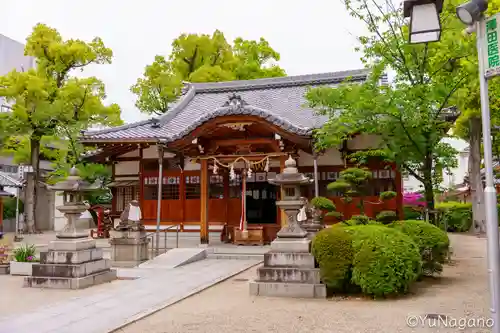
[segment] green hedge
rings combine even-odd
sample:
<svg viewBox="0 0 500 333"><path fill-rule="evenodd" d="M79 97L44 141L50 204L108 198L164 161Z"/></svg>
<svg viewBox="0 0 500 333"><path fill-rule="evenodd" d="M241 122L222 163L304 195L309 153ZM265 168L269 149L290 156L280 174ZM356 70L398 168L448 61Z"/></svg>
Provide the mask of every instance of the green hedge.
<svg viewBox="0 0 500 333"><path fill-rule="evenodd" d="M443 265L447 260L449 248L449 239L447 233L428 222L416 220L407 220L403 221L396 221L388 226L401 231L413 239L419 248L419 250L422 260L422 274L430 276L442 272Z"/></svg>
<svg viewBox="0 0 500 333"><path fill-rule="evenodd" d="M404 219L407 220L414 220L421 219L422 217L422 213L418 211L415 210L413 206L412 206L407 205L403 206L403 211Z"/></svg>
<svg viewBox="0 0 500 333"><path fill-rule="evenodd" d="M17 199L14 197L4 197L3 199L2 197L3 207L3 219L11 219L16 217L16 205ZM19 212L20 214L24 212L24 207L23 203L20 199L19 202Z"/></svg>
<svg viewBox="0 0 500 333"><path fill-rule="evenodd" d="M421 272L421 259L418 247L411 238L398 230L381 225L359 225L355 226L327 228L319 232L313 241L313 253L320 267L322 280L331 291L348 291L356 288L366 294L378 297L394 294L406 293L413 282L417 279Z"/></svg>
<svg viewBox="0 0 500 333"><path fill-rule="evenodd" d="M355 253L353 263L352 277L351 281L360 287L363 293L378 297L396 294L402 294L407 293L411 284L420 276L421 270L421 260L417 245L410 237L395 229L388 228L384 226L369 225L365 226L360 226L346 227L345 229L353 235L353 248Z"/></svg>
<svg viewBox="0 0 500 333"><path fill-rule="evenodd" d="M327 286L329 290L336 291L346 291L350 282L350 277L351 267L354 255L351 235L342 228L328 228L319 232L313 240L312 245L312 253L320 267L320 273L322 282Z"/></svg>
<svg viewBox="0 0 500 333"><path fill-rule="evenodd" d="M448 202L444 202L436 204L436 209L438 212L438 224L440 228L445 229L450 232L467 232L470 228L472 224L472 203Z"/></svg>

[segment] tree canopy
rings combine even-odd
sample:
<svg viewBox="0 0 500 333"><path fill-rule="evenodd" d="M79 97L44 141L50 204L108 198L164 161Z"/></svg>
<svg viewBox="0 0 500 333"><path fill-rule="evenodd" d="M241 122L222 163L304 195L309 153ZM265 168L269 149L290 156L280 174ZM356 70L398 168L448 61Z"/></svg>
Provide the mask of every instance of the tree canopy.
<svg viewBox="0 0 500 333"><path fill-rule="evenodd" d="M451 123L456 116L455 102L466 83L474 73L468 69L472 66L464 60L476 56L471 50L473 38L461 35L463 25L459 31L455 23L459 20L443 14L442 19L442 40L451 42L423 44L408 44L408 21L403 18L402 9L389 2L382 5L373 0L356 0L344 2L350 14L366 24L368 35L359 37L360 47L356 49L361 52L364 64L373 70L369 78L364 84L346 82L334 88L323 87L310 90L307 95L310 104L317 109L318 113L329 116L326 125L316 133L319 148L335 146L350 138L357 133L377 134L381 139L380 146L369 152L355 154L351 157L361 161L366 160L366 156L377 155L394 162L402 172L412 175L423 184L429 209L434 209L434 197L433 190L441 178L442 170L456 166L456 150L442 140L447 137ZM381 75L388 70L394 75L391 84L382 84Z"/></svg>
<svg viewBox="0 0 500 333"><path fill-rule="evenodd" d="M186 81L191 82L215 82L237 80L245 80L272 77L285 76L285 71L274 63L280 59L279 53L274 50L263 37L259 41L236 38L232 45L228 43L223 33L217 30L212 35L204 34L183 34L173 41L171 54L168 58L161 56L156 56L154 62L146 67L142 78L138 79L135 85L131 86L131 91L137 95L136 107L144 113L161 115L167 112L170 104L178 98L182 91L182 83Z"/></svg>
<svg viewBox="0 0 500 333"><path fill-rule="evenodd" d="M112 50L106 47L100 38L95 38L90 42L73 39L64 40L56 30L43 24L37 24L27 39L25 54L36 58L36 68L21 72L15 70L0 78L0 95L12 104L12 112L1 114L2 138L2 148L4 152L13 153L18 162L32 164L34 171L34 179L28 178L28 190L29 194L27 222L35 229L36 190L39 177L40 151L53 158L61 157L61 151L77 151L73 149L63 149L73 142L80 130L89 128L92 124L113 125L121 124L120 109L116 104L106 105L102 102L106 97L104 84L95 77L81 78L72 76L74 70L82 70L87 66L93 64L107 64L111 62ZM69 154L64 154L65 159L73 158L71 162L75 163L79 157Z"/></svg>

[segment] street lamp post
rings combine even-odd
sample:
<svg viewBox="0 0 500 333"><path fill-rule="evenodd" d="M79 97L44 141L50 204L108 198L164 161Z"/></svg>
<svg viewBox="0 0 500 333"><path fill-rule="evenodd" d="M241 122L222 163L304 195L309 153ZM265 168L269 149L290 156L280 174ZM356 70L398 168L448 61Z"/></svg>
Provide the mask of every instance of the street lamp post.
<svg viewBox="0 0 500 333"><path fill-rule="evenodd" d="M457 16L468 27L467 31L471 32L475 24L479 68L480 96L483 136L484 158L486 176L485 199L487 238L488 265L491 300L491 313L493 321L493 333L500 333L500 264L499 241L496 189L494 183L490 115L488 93L488 84L484 59L485 54L484 41L486 33L484 13L488 6L487 0L471 0L455 8ZM432 17L434 28L435 24L434 13L439 13L442 6L442 0L406 0L404 4L404 11L405 17L411 16L410 29L410 43L426 42L437 41L427 35L427 31L421 27L423 23L413 24L416 15L421 16L418 20L422 22L424 16ZM497 67L488 69L496 75L500 75L500 60L498 54L498 43L495 48L491 48L497 51L490 67ZM419 6L424 6L434 2L434 6L427 6L425 16L422 10L415 9ZM495 22L494 42L497 42L496 21ZM414 34L418 38L411 38Z"/></svg>

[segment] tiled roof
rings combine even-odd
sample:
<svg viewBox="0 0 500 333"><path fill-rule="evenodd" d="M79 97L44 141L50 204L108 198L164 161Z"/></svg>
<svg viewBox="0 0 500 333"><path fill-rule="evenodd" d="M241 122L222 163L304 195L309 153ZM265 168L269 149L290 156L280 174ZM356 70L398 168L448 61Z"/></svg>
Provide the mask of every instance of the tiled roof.
<svg viewBox="0 0 500 333"><path fill-rule="evenodd" d="M22 187L23 185L22 181L19 180L5 173L0 171L0 187Z"/></svg>
<svg viewBox="0 0 500 333"><path fill-rule="evenodd" d="M103 130L86 132L81 139L86 142L99 142L124 140L135 141L155 141L161 139L167 141L173 141L183 137L205 122L218 116L229 115L253 115L263 118L287 131L300 135L306 136L311 134L312 130L319 127L325 122L326 118L315 114L313 110L306 106L305 94L309 86L335 85L350 77L354 81L365 81L369 73L367 69L317 74L253 80L223 82L213 83L188 83L185 94L171 108L169 112L157 119L152 119ZM237 99L241 98L241 103L229 103L231 95Z"/></svg>

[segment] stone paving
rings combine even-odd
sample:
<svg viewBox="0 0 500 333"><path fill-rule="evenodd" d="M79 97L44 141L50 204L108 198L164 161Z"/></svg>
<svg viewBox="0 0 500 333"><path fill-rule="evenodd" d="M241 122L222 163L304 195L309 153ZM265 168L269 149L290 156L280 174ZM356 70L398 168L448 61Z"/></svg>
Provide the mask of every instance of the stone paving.
<svg viewBox="0 0 500 333"><path fill-rule="evenodd" d="M123 281L118 281L114 287L103 291L97 294L79 297L19 314L13 314L8 317L0 318L0 333L106 333L142 318L180 300L211 286L246 269L259 263L259 260L232 260L207 259L173 269L148 269L147 275L141 270L137 271L139 279ZM125 269L121 275L134 276L134 269Z"/></svg>

